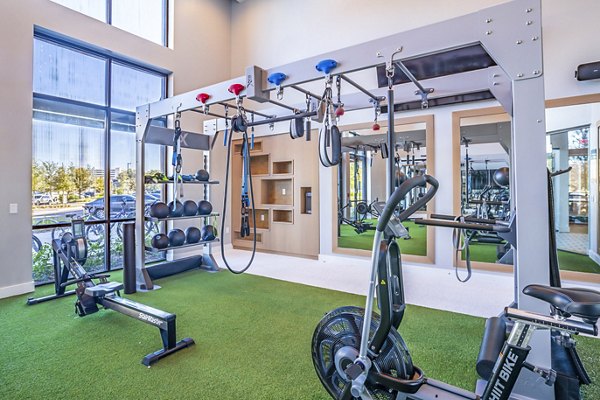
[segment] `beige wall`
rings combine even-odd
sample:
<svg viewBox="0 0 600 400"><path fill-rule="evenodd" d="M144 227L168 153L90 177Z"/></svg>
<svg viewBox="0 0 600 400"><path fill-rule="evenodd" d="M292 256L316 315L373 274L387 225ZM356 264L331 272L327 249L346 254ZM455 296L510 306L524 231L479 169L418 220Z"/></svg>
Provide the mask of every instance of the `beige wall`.
<svg viewBox="0 0 600 400"><path fill-rule="evenodd" d="M0 13L3 17L0 33L5 40L0 48L0 82L2 89L0 112L4 120L0 133L4 141L0 149L0 174L4 195L0 197L0 254L4 255L0 267L0 297L21 293L31 289L30 227L31 165L32 50L33 25L37 25L174 72L170 85L170 93L179 93L239 75L247 65L255 64L266 68L379 37L422 26L504 2L504 0L456 0L427 2L374 0L367 2L363 0L250 0L240 4L222 0L172 0L172 48L165 48L46 0L5 0L0 2ZM579 83L573 79L573 71L577 64L597 60L600 53L600 41L585 40L595 36L596 18L600 13L600 2L593 0L579 0L575 3L558 0L543 0L545 78L547 99L600 92L598 82ZM435 120L437 157L435 163L438 177L446 182L452 182L448 148L450 144L451 112L461 108L451 107L437 110ZM450 241L449 234L439 230L436 234L436 262L449 267L452 253L450 247L442 244ZM438 192L438 212L452 212L452 185L448 184ZM224 179L224 152L218 143L218 149L212 155L212 174L215 179ZM187 156L185 168L193 170L201 166L201 154ZM186 129L201 130L200 120L186 116L183 124ZM213 204L218 211L222 200L221 187L213 188ZM321 252L328 253L332 243L324 243L330 235L322 235ZM321 182L330 182L330 170L321 168ZM9 203L19 204L19 213L15 215L8 213ZM322 191L321 204L332 201ZM331 217L321 213L322 220L327 222ZM333 228L324 222L321 230Z"/></svg>
<svg viewBox="0 0 600 400"><path fill-rule="evenodd" d="M231 76L240 75L245 66L254 64L264 68L269 68L388 35L427 25L503 3L508 0L439 0L426 2L375 0L368 1L360 0L278 0L250 0L239 4L234 2L232 11ZM600 92L598 81L578 82L572 77L577 64L599 60L600 41L588 40L596 36L597 18L600 13L600 2L596 0L580 0L573 2L558 0L543 0L544 70L546 99L551 99ZM442 185L436 196L436 212L452 214L453 188L453 176L451 156L452 111L497 105L495 101L435 109L435 172ZM331 254L332 243L327 232L334 228L328 222L332 216L327 214L333 199L321 185L321 254ZM436 265L452 267L451 230L436 228ZM372 111L345 114L343 123L358 123L372 120ZM332 179L330 169L320 168L320 182L328 182ZM396 118L424 114L423 110L409 113L397 113Z"/></svg>
<svg viewBox="0 0 600 400"><path fill-rule="evenodd" d="M329 0L325 1L319 0L252 0L234 4L232 8L231 76L243 74L245 66L255 64L265 68L272 67L370 40L438 22L503 3L508 0L441 0L418 2L407 0ZM572 76L577 64L599 60L600 41L589 39L597 36L597 18L600 14L600 2L596 0L579 0L572 2L561 0L542 0L542 7L546 95L547 99L599 92L598 83L579 84Z"/></svg>
<svg viewBox="0 0 600 400"><path fill-rule="evenodd" d="M47 0L2 0L0 4L1 25L0 34L4 39L0 51L0 85L2 92L0 99L0 116L3 123L0 129L0 179L3 189L0 204L0 298L30 291L33 287L31 272L31 218L32 86L33 28L37 25L149 64L173 71L170 87L170 92L177 93L229 78L230 2L220 0L178 0L174 2L173 15L172 49L163 47L93 19ZM8 214L10 202L18 204L19 214ZM195 126L184 126L191 130Z"/></svg>

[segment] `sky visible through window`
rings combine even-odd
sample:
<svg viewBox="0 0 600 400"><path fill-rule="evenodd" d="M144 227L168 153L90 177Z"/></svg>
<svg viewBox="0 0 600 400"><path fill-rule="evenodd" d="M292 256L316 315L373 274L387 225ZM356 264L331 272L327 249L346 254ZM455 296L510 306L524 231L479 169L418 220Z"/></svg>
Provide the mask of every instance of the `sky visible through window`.
<svg viewBox="0 0 600 400"><path fill-rule="evenodd" d="M50 0L52 1L103 22L108 23L116 27L161 45L165 45L166 9L165 0ZM108 13L108 9L111 9L110 20L107 20Z"/></svg>
<svg viewBox="0 0 600 400"><path fill-rule="evenodd" d="M104 152L106 115L107 99L106 78L107 60L36 38L34 42L34 93L46 96L50 99L35 97L33 107L33 130L34 134L33 157L36 162L57 162L66 166L88 167L100 171L104 170L105 158ZM111 101L111 150L111 170L122 170L135 168L135 110L137 106L160 100L164 90L164 77L112 61L112 78L110 83ZM160 168L161 152L159 146L150 146L146 156L146 166L151 169ZM74 104L60 99L74 100L82 104Z"/></svg>

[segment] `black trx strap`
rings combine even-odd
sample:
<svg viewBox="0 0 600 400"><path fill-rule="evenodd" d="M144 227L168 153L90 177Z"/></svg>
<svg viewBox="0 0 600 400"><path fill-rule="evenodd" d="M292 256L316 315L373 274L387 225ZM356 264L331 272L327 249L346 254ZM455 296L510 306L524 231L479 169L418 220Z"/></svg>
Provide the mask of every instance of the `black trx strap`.
<svg viewBox="0 0 600 400"><path fill-rule="evenodd" d="M241 152L242 160L242 176L241 199L241 222L240 235L242 238L250 236L249 214L248 211L249 206L248 187L248 174L250 159L249 155L248 140L246 132L244 132L243 136Z"/></svg>
<svg viewBox="0 0 600 400"><path fill-rule="evenodd" d="M248 220L248 206L252 208L253 234L253 246L251 258L245 267L240 270L236 270L232 269L227 260L224 248L224 241L220 240L220 245L223 261L230 272L237 274L242 274L250 267L255 257L256 251L256 240L257 236L256 229L256 214L252 180L251 165L249 161L248 137L244 128L243 132L242 151L246 150L246 156L247 162L244 169L247 173L244 173L243 180L246 176L244 186L249 189L249 197L246 191L246 199L250 201L245 202L242 193L242 209L246 208L246 225L247 229L245 229L246 236L250 235ZM230 168L232 139L233 139L233 132L228 132L230 124L226 123L225 136L227 139L227 153L225 183L223 205L223 210L221 220L221 232L224 232L225 227ZM242 214L242 226L244 226L244 214ZM243 126L243 124L237 124L238 128ZM244 230L240 231L241 236ZM233 122L231 127L234 128ZM238 117L233 118L238 119Z"/></svg>
<svg viewBox="0 0 600 400"><path fill-rule="evenodd" d="M457 279L462 283L466 282L470 279L472 275L472 271L470 251L470 243L471 237L466 233L464 229L458 228L454 228L452 234L452 239L455 251L455 274ZM463 279L459 276L458 267L461 256L463 249L465 252L465 260L467 272L467 276ZM455 218L455 221L459 222L464 223L465 221L464 217L460 216Z"/></svg>
<svg viewBox="0 0 600 400"><path fill-rule="evenodd" d="M341 133L335 123L335 119L331 117L334 113L333 108L331 83L331 77L329 77L326 82L326 86L321 101L325 106L325 118L323 122L323 125L319 132L319 156L321 164L326 167L337 165L341 162L342 155L341 146ZM331 158L328 153L328 148L331 148Z"/></svg>
<svg viewBox="0 0 600 400"><path fill-rule="evenodd" d="M176 118L175 123L174 137L173 144L173 149L172 164L175 168L175 172L180 173L182 168L182 159L180 146L182 141L180 141L182 132L180 125L180 120Z"/></svg>
<svg viewBox="0 0 600 400"><path fill-rule="evenodd" d="M174 184L173 199L173 207L175 208L177 204L177 200L178 188L180 184L179 179L180 179L179 174L181 173L182 167L181 143L181 139L182 131L180 125L180 113L177 113L175 118L174 127L175 125L174 133L173 146L172 165L174 168L173 180ZM183 195L183 189L181 186L181 195Z"/></svg>

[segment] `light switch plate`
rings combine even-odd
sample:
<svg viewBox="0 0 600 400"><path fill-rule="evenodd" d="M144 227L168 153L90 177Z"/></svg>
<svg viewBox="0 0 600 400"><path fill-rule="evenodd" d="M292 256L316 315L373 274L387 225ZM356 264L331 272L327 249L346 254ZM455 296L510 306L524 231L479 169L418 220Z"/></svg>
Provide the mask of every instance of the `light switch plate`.
<svg viewBox="0 0 600 400"><path fill-rule="evenodd" d="M9 206L9 213L12 214L17 214L18 212L18 204L16 203L10 203Z"/></svg>

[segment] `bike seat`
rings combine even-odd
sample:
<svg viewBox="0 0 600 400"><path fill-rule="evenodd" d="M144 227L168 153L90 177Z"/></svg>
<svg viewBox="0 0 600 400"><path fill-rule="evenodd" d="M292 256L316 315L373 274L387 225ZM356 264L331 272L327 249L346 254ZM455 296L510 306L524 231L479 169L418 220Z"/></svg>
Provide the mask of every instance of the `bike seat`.
<svg viewBox="0 0 600 400"><path fill-rule="evenodd" d="M549 303L567 317L571 315L581 318L585 321L590 323L595 324L600 316L600 292L588 289L576 288L559 288L533 284L524 288L523 293Z"/></svg>
<svg viewBox="0 0 600 400"><path fill-rule="evenodd" d="M85 294L95 297L102 297L109 294L120 290L124 287L123 283L115 282L108 282L104 283L101 283L94 286L85 288Z"/></svg>

